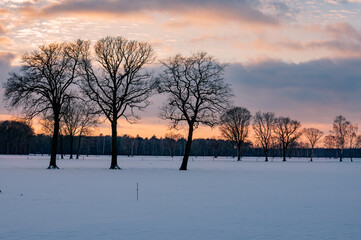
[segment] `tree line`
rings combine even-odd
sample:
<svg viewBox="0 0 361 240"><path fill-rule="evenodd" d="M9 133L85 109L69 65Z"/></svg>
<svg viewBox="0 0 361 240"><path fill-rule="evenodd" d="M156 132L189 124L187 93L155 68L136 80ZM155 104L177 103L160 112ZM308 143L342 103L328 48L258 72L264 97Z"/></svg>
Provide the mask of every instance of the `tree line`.
<svg viewBox="0 0 361 240"><path fill-rule="evenodd" d="M99 116L105 118L111 123L111 160L110 169L119 169L117 158L119 151L119 138L117 132L117 124L121 117L132 123L139 118L138 112L144 109L150 104L149 97L157 93L166 95L167 99L161 108L160 117L170 121L171 127L176 129L180 126L186 126L188 130L187 136L176 141L177 145L184 142L182 153L183 159L179 170L187 170L189 156L198 151L197 141L193 140L193 134L199 125L214 127L219 126L223 136L229 146L237 151L237 159L241 160L246 145L253 146L249 141L249 126L253 128L255 135L254 150L258 147L262 149L266 162L272 149L280 149L284 162L291 154L302 134L306 136L312 149L311 160L316 146L323 133L317 129L311 128L302 130L300 122L286 117L275 117L274 113L265 113L257 112L253 118L248 109L241 107L232 107L232 95L231 87L224 79L224 72L227 65L219 62L213 57L204 52L195 53L188 57L177 55L159 62L162 67L160 73L156 74L148 67L156 61L154 50L148 43L117 37L107 37L99 40L92 46L89 41L79 40L75 42L55 43L40 46L37 50L22 55L22 66L19 73L11 73L5 84L5 100L9 109L20 108L28 120L40 115L43 127L52 135L50 143L50 158L49 169L57 169L56 154L63 151L64 136L68 140L70 155L72 159L75 140L77 157L81 150L81 140L90 139L84 137L92 127L97 125ZM331 148L340 148L340 162L344 155L344 151L349 145L351 149L358 144L357 127L341 116L337 116L333 125L332 135L324 137ZM162 140L160 146L164 146L166 141ZM12 146L10 142L6 141L7 145Z"/></svg>

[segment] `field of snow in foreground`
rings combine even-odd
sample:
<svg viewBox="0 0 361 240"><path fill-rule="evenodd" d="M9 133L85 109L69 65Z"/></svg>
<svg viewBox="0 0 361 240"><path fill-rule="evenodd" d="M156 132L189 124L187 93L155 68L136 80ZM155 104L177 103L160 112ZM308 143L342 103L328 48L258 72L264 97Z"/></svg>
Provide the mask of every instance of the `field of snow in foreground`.
<svg viewBox="0 0 361 240"><path fill-rule="evenodd" d="M265 163L262 158L246 158L240 163L231 158L191 158L188 171L178 171L181 158L157 157L119 157L119 164L124 170L109 170L110 156L86 157L80 160L72 160L66 159L58 161L59 170L47 170L49 156L0 156L0 239L78 239L135 239L154 240L251 239L328 239L361 239L361 161L339 163L337 160L317 159L311 163L304 159L292 159L287 162L276 161ZM139 182L139 200L136 199L136 186Z"/></svg>

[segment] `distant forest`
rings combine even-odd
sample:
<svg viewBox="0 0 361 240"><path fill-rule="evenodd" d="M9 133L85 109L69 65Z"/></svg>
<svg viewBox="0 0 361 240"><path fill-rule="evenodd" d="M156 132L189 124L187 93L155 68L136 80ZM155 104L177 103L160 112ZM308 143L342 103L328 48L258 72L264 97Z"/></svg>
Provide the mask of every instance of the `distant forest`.
<svg viewBox="0 0 361 240"><path fill-rule="evenodd" d="M51 136L43 134L35 134L32 128L24 122L14 121L4 121L0 123L0 154L31 154L48 155L51 151ZM186 142L186 139L182 138L175 139L171 137L158 138L154 136L150 138L134 137L124 135L118 137L118 155L129 156L139 155L158 156L183 156ZM58 150L59 155L69 159L71 151L74 159L79 155L111 155L111 136L101 136L83 136L81 139L81 144L78 151L79 136L74 137L73 151L70 150L70 136L60 136ZM216 157L220 156L237 157L237 150L234 144L230 140L212 139L194 139L191 156L211 156ZM311 148L302 142L297 142L291 146L288 157L310 157L311 152ZM263 157L264 153L262 148L253 144L252 142L247 141L242 148L242 156L252 156ZM339 149L315 148L313 157L335 158L339 158ZM361 158L361 149L345 149L344 155L345 159L351 156L351 151L354 158ZM282 157L282 146L275 146L270 149L270 157Z"/></svg>

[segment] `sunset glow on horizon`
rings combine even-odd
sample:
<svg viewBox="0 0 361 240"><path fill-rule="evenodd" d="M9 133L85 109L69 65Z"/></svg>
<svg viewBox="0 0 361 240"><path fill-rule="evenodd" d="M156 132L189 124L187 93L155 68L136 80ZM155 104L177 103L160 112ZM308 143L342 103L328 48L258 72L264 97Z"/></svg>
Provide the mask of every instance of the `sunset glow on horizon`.
<svg viewBox="0 0 361 240"><path fill-rule="evenodd" d="M1 86L7 80L9 72L19 72L21 55L36 49L39 45L54 42L72 41L80 39L95 41L105 36L122 36L126 38L150 43L154 49L159 61L179 53L188 56L192 53L205 50L221 62L229 63L224 76L226 81L231 84L235 97L232 105L248 108L253 115L258 111L266 111L275 112L276 116L283 116L298 120L306 127L314 126L327 133L335 116L342 114L355 124L361 122L361 0L322 0L318 1L256 0L219 1L215 0L196 1L184 0L131 1L61 0L0 0L0 78ZM159 118L159 113L164 97L155 95L150 100L154 103L143 112L139 112L141 119L138 124L130 124L123 120L119 121L118 135L125 135L148 137L154 136L163 137L170 131L168 122ZM212 138L221 136L217 128L200 127L195 133L195 137ZM14 118L18 113L6 110L3 98L4 89L0 88L0 121ZM110 135L110 125L105 120L93 133ZM34 118L33 123L36 132L40 132L38 120ZM182 129L178 132L186 137L186 130Z"/></svg>

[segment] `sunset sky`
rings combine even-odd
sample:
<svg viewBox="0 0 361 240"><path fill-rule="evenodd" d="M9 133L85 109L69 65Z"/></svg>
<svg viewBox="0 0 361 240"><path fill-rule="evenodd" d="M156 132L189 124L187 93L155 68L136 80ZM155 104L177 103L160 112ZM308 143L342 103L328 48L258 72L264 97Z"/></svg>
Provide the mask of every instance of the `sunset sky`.
<svg viewBox="0 0 361 240"><path fill-rule="evenodd" d="M313 126L319 128L327 133L335 116L341 114L354 123L361 123L361 0L322 0L316 1L292 0L238 0L228 1L206 0L135 0L131 1L119 0L91 1L79 0L31 0L27 1L15 0L0 0L0 78L1 84L5 82L10 71L17 71L22 54L35 49L41 44L82 39L96 40L109 35L149 42L155 50L159 60L179 53L186 55L199 51L206 51L220 61L229 63L224 79L231 84L235 96L233 105L246 107L253 113L260 111L273 111L278 116L287 116L300 121L305 126ZM120 121L118 131L120 135L127 134L150 137L154 134L161 138L168 130L168 122L158 118L159 108L164 98L155 95L152 99L153 104L144 112L140 114L142 118L139 123L131 125ZM6 110L1 88L0 93L0 120L9 119L13 113ZM207 128L200 128L196 136L211 137L220 135L217 131L211 131ZM108 135L111 131L104 123L98 131ZM38 121L34 120L35 127Z"/></svg>

